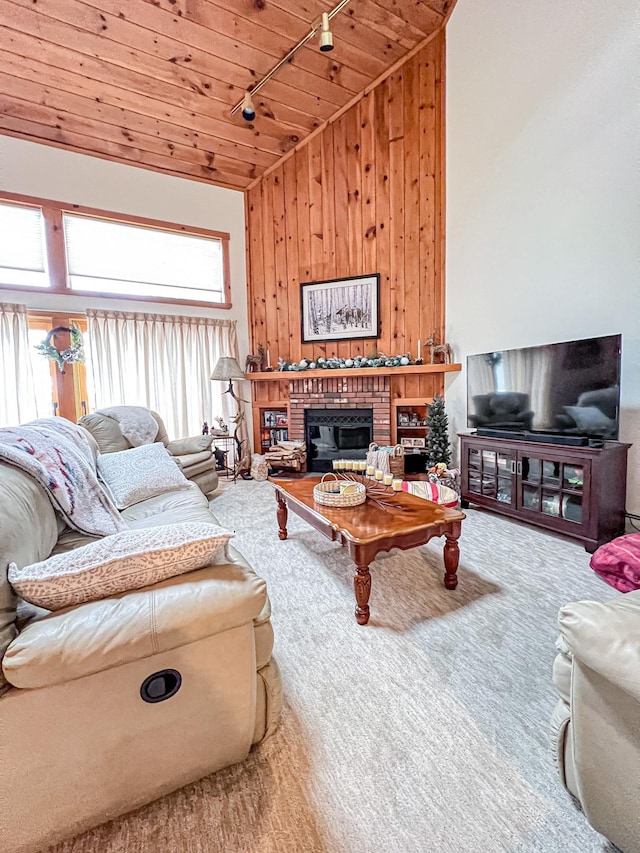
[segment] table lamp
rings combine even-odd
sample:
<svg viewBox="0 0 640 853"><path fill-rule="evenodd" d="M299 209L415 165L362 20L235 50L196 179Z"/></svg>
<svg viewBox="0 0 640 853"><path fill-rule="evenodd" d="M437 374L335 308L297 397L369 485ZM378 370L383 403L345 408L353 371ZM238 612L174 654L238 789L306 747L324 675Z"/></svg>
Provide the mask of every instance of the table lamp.
<svg viewBox="0 0 640 853"><path fill-rule="evenodd" d="M237 458L234 467L234 481L239 473L244 479L244 474L240 469L240 462L242 455L242 442L239 436L239 430L244 417L244 413L241 408L241 403L246 401L241 400L236 394L233 388L233 379L245 379L245 376L240 366L234 357L220 357L217 362L211 376L211 380L228 382L228 387L224 393L229 393L232 398L236 401L237 413L234 419L235 426L234 433L234 437L236 444L236 454Z"/></svg>
<svg viewBox="0 0 640 853"><path fill-rule="evenodd" d="M228 381L228 387L224 393L229 393L236 401L239 405L240 400L235 393L233 387L233 379L244 379L245 375L237 361L234 357L220 357L217 362L211 376L211 380Z"/></svg>

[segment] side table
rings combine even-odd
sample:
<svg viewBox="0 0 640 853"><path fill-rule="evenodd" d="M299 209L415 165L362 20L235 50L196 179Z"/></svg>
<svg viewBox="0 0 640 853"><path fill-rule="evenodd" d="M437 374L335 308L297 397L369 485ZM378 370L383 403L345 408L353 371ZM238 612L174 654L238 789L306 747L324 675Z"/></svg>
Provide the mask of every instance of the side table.
<svg viewBox="0 0 640 853"><path fill-rule="evenodd" d="M216 469L223 471L227 479L233 475L235 466L235 452L236 446L234 436L213 436L212 446L222 451L225 455L224 465L220 468L216 465Z"/></svg>

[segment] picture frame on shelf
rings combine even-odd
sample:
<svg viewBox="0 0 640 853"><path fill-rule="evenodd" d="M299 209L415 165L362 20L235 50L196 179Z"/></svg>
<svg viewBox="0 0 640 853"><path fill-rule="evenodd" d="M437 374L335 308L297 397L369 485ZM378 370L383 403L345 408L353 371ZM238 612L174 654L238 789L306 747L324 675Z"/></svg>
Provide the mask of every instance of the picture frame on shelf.
<svg viewBox="0 0 640 853"><path fill-rule="evenodd" d="M398 425L401 427L408 427L410 422L409 418L409 414L401 411L398 415Z"/></svg>
<svg viewBox="0 0 640 853"><path fill-rule="evenodd" d="M400 439L400 443L403 448L411 448L415 445L413 444L414 438L409 438L403 437Z"/></svg>
<svg viewBox="0 0 640 853"><path fill-rule="evenodd" d="M315 282L301 283L301 338L303 343L375 338L379 338L380 332L379 299L380 279L379 273Z"/></svg>
<svg viewBox="0 0 640 853"><path fill-rule="evenodd" d="M426 439L423 437L414 437L412 440L413 444L411 445L415 448L425 448L426 446Z"/></svg>

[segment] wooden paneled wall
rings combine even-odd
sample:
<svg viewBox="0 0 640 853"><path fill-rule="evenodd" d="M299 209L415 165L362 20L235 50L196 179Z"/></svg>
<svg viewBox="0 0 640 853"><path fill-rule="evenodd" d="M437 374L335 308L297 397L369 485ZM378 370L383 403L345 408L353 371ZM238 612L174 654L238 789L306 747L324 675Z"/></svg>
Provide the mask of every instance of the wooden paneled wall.
<svg viewBox="0 0 640 853"><path fill-rule="evenodd" d="M290 361L317 355L351 356L372 351L372 339L302 345L300 322L300 283L379 272L381 283L381 336L377 343L379 351L389 354L410 352L415 358L418 338L423 341L433 332L440 343L444 337L444 35L443 31L402 66L258 182L247 193L248 298L252 352L261 344L269 350L273 367L280 356ZM431 395L441 389L442 377L416 376L406 378L406 387L398 389L401 396Z"/></svg>

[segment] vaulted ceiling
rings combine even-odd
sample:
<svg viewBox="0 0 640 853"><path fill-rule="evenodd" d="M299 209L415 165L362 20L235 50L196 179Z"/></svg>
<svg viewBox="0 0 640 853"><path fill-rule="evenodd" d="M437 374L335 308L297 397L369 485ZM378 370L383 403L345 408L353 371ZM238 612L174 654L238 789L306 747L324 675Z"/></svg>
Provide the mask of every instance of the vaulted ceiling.
<svg viewBox="0 0 640 853"><path fill-rule="evenodd" d="M126 163L243 190L286 153L333 116L443 26L456 0L353 0L330 21L336 49L322 54L315 36L255 95L256 119L249 123L230 109L307 34L323 12L330 12L338 0L2 0L0 7L0 132Z"/></svg>

